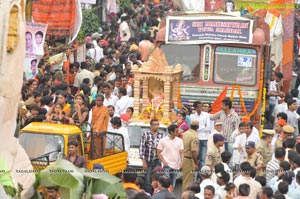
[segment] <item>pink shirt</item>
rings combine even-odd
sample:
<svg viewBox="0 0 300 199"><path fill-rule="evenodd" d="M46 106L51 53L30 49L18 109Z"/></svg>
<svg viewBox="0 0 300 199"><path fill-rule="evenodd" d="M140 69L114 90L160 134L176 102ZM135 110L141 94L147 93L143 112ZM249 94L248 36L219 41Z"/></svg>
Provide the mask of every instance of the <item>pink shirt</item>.
<svg viewBox="0 0 300 199"><path fill-rule="evenodd" d="M183 146L183 142L181 138L175 137L174 139L170 139L170 137L169 136L165 136L160 140L158 145L157 148L158 149L162 151L161 154L166 162L169 164L167 165L173 169L179 169L181 164L181 159L180 152L184 153L183 152L184 147Z"/></svg>

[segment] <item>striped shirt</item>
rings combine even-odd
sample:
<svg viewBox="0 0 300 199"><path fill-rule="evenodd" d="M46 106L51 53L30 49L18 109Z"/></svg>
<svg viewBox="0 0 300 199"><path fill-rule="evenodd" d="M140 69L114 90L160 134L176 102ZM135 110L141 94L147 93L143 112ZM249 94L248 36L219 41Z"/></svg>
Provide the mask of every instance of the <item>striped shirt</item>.
<svg viewBox="0 0 300 199"><path fill-rule="evenodd" d="M143 133L143 134L140 141L140 146L139 150L140 158L146 160L147 162L151 162L158 158L157 156L156 149L161 138L163 138L163 133L159 132L158 132L155 134L151 133L151 131L147 131Z"/></svg>
<svg viewBox="0 0 300 199"><path fill-rule="evenodd" d="M279 160L275 159L273 159L269 161L266 167L266 177L267 183L270 182L271 179L276 176L280 168L279 164L280 164Z"/></svg>
<svg viewBox="0 0 300 199"><path fill-rule="evenodd" d="M225 115L227 114L222 110L215 114L210 115L210 117L212 120L216 120L219 119L223 122L222 129L223 134L226 139L227 140L225 141L232 142L231 138L231 134L237 129L238 129L239 123L240 123L240 119L238 115L234 110L235 109L231 109L231 111L229 115Z"/></svg>

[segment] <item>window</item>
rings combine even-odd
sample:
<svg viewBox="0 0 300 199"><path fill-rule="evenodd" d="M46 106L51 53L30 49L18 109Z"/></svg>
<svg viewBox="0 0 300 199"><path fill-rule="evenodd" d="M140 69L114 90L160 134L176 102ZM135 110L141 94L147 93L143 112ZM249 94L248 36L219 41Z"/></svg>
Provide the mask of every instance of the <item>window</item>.
<svg viewBox="0 0 300 199"><path fill-rule="evenodd" d="M199 81L200 71L200 46L198 45L171 45L167 44L169 45L162 45L161 49L162 49L166 57L167 61L169 65L173 67L180 63L183 69L182 80L184 82L195 82Z"/></svg>
<svg viewBox="0 0 300 199"><path fill-rule="evenodd" d="M49 162L57 160L58 152L57 150L59 145L63 146L64 140L62 136L58 135L45 134L29 133L26 132L21 134L19 140L21 145L22 145L30 159L36 159L42 161L47 161L48 156L49 158ZM35 144L32 143L37 143Z"/></svg>
<svg viewBox="0 0 300 199"><path fill-rule="evenodd" d="M256 84L257 58L257 53L255 49L249 48L234 47L222 46L217 46L215 49L214 69L213 78L215 83L228 84L232 84L245 85L252 86Z"/></svg>

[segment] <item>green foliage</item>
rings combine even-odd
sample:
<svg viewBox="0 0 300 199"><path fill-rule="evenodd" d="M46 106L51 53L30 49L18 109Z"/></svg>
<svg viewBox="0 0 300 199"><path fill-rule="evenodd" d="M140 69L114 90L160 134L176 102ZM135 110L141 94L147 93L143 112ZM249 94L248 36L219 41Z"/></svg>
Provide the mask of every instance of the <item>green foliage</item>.
<svg viewBox="0 0 300 199"><path fill-rule="evenodd" d="M7 195L12 196L10 197L15 197L17 194L17 189L11 186L3 186L4 189Z"/></svg>
<svg viewBox="0 0 300 199"><path fill-rule="evenodd" d="M77 38L80 40L83 40L86 34L91 33L97 32L100 26L99 19L97 15L95 14L95 10L93 9L86 9L82 11L82 23L80 31Z"/></svg>
<svg viewBox="0 0 300 199"><path fill-rule="evenodd" d="M131 0L119 0L119 4L121 8L126 9L132 8L131 7Z"/></svg>
<svg viewBox="0 0 300 199"><path fill-rule="evenodd" d="M114 176L107 173L97 172L88 172L84 169L80 169L76 167L70 162L66 160L62 159L58 159L54 164L49 166L45 169L41 171L39 178L40 185L45 187L50 186L59 186L60 193L62 198L80 199L84 191L86 194L86 198L91 198L93 194L99 194L103 193L112 198L126 199L126 193L123 187L122 183L120 179Z"/></svg>

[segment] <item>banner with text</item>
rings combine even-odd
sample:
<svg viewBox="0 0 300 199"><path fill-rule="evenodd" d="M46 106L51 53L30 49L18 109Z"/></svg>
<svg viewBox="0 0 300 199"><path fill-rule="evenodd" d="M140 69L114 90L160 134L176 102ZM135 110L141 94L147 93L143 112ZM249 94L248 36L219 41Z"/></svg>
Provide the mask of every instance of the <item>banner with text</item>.
<svg viewBox="0 0 300 199"><path fill-rule="evenodd" d="M181 43L182 44L191 44L214 43L252 43L252 35L253 21L245 18L239 17L221 16L200 17L178 16L167 16L166 31L166 43L175 44Z"/></svg>

